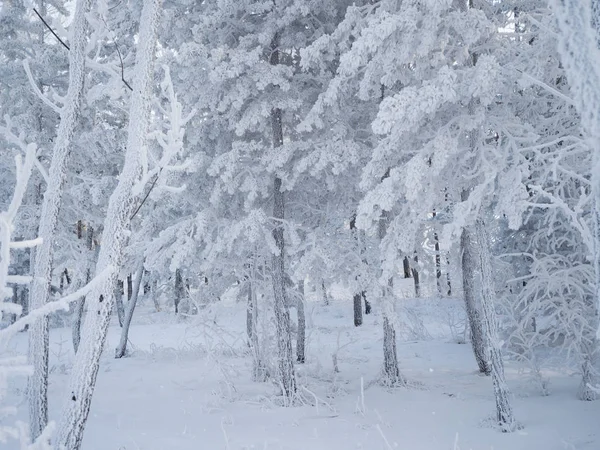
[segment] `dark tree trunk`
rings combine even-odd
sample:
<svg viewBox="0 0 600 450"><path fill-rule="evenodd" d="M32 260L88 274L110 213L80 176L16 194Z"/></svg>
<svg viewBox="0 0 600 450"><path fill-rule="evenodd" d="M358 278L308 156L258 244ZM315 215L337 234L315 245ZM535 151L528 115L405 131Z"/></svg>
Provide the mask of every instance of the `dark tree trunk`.
<svg viewBox="0 0 600 450"><path fill-rule="evenodd" d="M321 285L322 295L323 301L325 305L329 305L329 299L325 285L324 281L322 279Z"/></svg>
<svg viewBox="0 0 600 450"><path fill-rule="evenodd" d="M447 291L447 295L450 297L452 294L451 279L449 267L450 267L450 262L449 257L446 258L447 270L446 276L447 282L447 286L448 290Z"/></svg>
<svg viewBox="0 0 600 450"><path fill-rule="evenodd" d="M406 279L411 278L411 271L409 259L406 255L403 260L403 266L404 278Z"/></svg>
<svg viewBox="0 0 600 450"><path fill-rule="evenodd" d="M126 355L128 337L128 333L130 328L131 322L138 298L144 271L143 265L144 261L142 260L136 273L136 277L131 290L131 296L127 305L127 308L124 319L123 327L121 331L121 335L120 342L115 352L115 358L121 358Z"/></svg>
<svg viewBox="0 0 600 450"><path fill-rule="evenodd" d="M127 277L127 301L130 301L132 297L133 291L133 278L132 274L129 274Z"/></svg>
<svg viewBox="0 0 600 450"><path fill-rule="evenodd" d="M363 323L362 300L363 293L355 293L353 299L354 321L354 326L358 327L362 325Z"/></svg>
<svg viewBox="0 0 600 450"><path fill-rule="evenodd" d="M179 307L180 303L184 296L184 288L183 281L180 269L176 269L175 273L174 298L175 314L179 313Z"/></svg>
<svg viewBox="0 0 600 450"><path fill-rule="evenodd" d="M290 404L292 399L296 392L296 383L291 335L290 317L286 295L285 250L284 232L283 223L285 216L285 197L282 189L282 179L276 175L273 182L273 217L275 221L275 226L273 230L273 236L278 252L272 256L272 280L274 292L274 309L276 324L276 331L278 355L278 371L279 383L282 389L282 393L286 400L286 404ZM282 110L274 107L271 112L272 139L273 149L283 146ZM279 46L280 40L277 33L271 44L271 53L269 59L271 66L280 64Z"/></svg>
<svg viewBox="0 0 600 450"><path fill-rule="evenodd" d="M365 309L365 315L367 315L371 314L372 310L371 304L370 303L367 298L366 294L367 293L363 291L361 294L362 298L364 299Z"/></svg>
<svg viewBox="0 0 600 450"><path fill-rule="evenodd" d="M297 361L299 363L305 363L305 347L306 325L304 298L304 282L302 279L298 284L298 288L299 296L297 302L297 318L298 322L297 331L297 343L296 347Z"/></svg>

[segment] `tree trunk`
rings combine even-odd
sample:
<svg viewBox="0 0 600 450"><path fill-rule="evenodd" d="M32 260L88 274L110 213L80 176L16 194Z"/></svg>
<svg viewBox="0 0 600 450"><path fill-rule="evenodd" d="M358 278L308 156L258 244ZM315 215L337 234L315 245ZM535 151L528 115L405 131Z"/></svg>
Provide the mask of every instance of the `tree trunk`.
<svg viewBox="0 0 600 450"><path fill-rule="evenodd" d="M354 322L355 327L361 326L363 322L362 299L364 293L355 293L353 299Z"/></svg>
<svg viewBox="0 0 600 450"><path fill-rule="evenodd" d="M324 304L325 306L329 305L329 299L325 285L324 281L322 279L321 284L322 296Z"/></svg>
<svg viewBox="0 0 600 450"><path fill-rule="evenodd" d="M365 315L371 314L372 310L371 304L370 303L367 298L366 293L364 290L362 293L361 291L361 295L364 300L365 306Z"/></svg>
<svg viewBox="0 0 600 450"><path fill-rule="evenodd" d="M477 219L475 228L481 274L482 292L482 312L486 337L489 349L489 356L496 403L496 417L499 425L504 432L512 432L517 428L510 402L510 393L505 380L504 367L501 350L501 345L497 329L497 320L494 305L494 282L487 233L483 220Z"/></svg>
<svg viewBox="0 0 600 450"><path fill-rule="evenodd" d="M19 304L18 287L18 285L13 285L12 288L12 301L15 305ZM11 325L15 323L15 321L19 318L17 314L10 314L10 323Z"/></svg>
<svg viewBox="0 0 600 450"><path fill-rule="evenodd" d="M297 346L296 344L297 362L300 363L305 363L305 346L306 328L305 307L304 284L304 280L301 280L298 285L299 297L297 301L297 318L298 322L297 331Z"/></svg>
<svg viewBox="0 0 600 450"><path fill-rule="evenodd" d="M144 260L142 260L137 270L135 280L132 286L131 295L127 308L124 319L123 327L121 331L121 336L119 344L115 352L115 358L121 358L125 356L127 347L128 335L131 322L138 298L144 270Z"/></svg>
<svg viewBox="0 0 600 450"><path fill-rule="evenodd" d="M96 274L100 274L111 269L109 277L103 283L99 283L88 295L89 305L78 353L75 358L70 378L69 387L65 393L67 397L56 434L55 447L71 450L80 450L98 372L100 359L105 343L114 301L113 295L118 273L116 271L121 265L128 226L133 209L132 189L138 179L140 172L140 154L145 146L148 133L152 92L154 59L161 6L161 0L150 0L143 2L134 75L133 91L131 97L127 141L124 166L115 189L108 203L102 243L99 253Z"/></svg>
<svg viewBox="0 0 600 450"><path fill-rule="evenodd" d="M384 384L392 386L405 384L404 378L399 371L397 353L396 336L393 321L393 316L395 315L394 306L392 278L390 278L387 285L382 290L383 339L383 345L384 361L383 368ZM387 227L389 220L389 212L384 211L379 221L378 235L381 242L387 233Z"/></svg>
<svg viewBox="0 0 600 450"><path fill-rule="evenodd" d="M254 382L263 382L267 380L267 371L260 345L258 333L258 319L257 298L253 283L253 277L249 281L247 313L247 324L248 344L251 350L253 359L252 375Z"/></svg>
<svg viewBox="0 0 600 450"><path fill-rule="evenodd" d="M363 322L362 299L365 295L364 291L354 293L353 301L354 325L356 327L361 326ZM353 234L356 241L359 245L359 251L362 258L363 250L363 246L359 237L358 231L356 229L356 214L350 219L350 229ZM354 279L358 280L358 276Z"/></svg>
<svg viewBox="0 0 600 450"><path fill-rule="evenodd" d="M75 5L75 10L71 26L69 60L69 85L60 114L60 122L55 140L49 171L48 182L42 205L38 235L43 241L35 250L35 257L29 301L29 311L43 306L48 302L52 275L53 248L67 167L67 162L71 148L71 143L79 117L84 88L86 49L87 43L86 39L88 31L86 16L90 8L91 0L78 0ZM47 424L48 408L47 400L49 339L48 316L34 320L29 329L29 361L33 368L33 374L29 377L28 390L30 425L30 437L32 441L38 438Z"/></svg>
<svg viewBox="0 0 600 450"><path fill-rule="evenodd" d="M132 274L128 274L126 279L127 287L127 302L128 302L132 299L133 293L133 288L134 290L133 283L133 278Z"/></svg>
<svg viewBox="0 0 600 450"><path fill-rule="evenodd" d="M413 277L415 290L415 295L418 299L419 298L421 294L420 289L420 276L418 271L416 268L418 265L418 257L416 254L414 257L415 265L416 266L411 269Z"/></svg>
<svg viewBox="0 0 600 450"><path fill-rule="evenodd" d="M79 346L81 334L81 327L84 309L85 303L85 296L75 303L74 317L72 325L72 338L73 342L74 352L77 353ZM88 279L89 282L89 276Z"/></svg>
<svg viewBox="0 0 600 450"><path fill-rule="evenodd" d="M462 229L461 241L463 288L465 299L465 305L470 329L472 349L480 372L489 375L491 371L486 350L487 346L485 340L483 325L483 320L479 304L477 300L475 287L477 258L475 246L473 240L472 231L466 227Z"/></svg>
<svg viewBox="0 0 600 450"><path fill-rule="evenodd" d="M181 301L183 297L183 281L180 269L176 269L175 274L174 297L175 314L179 314L179 306Z"/></svg>
<svg viewBox="0 0 600 450"><path fill-rule="evenodd" d="M409 259L406 255L403 260L403 266L404 278L406 279L411 278L411 271Z"/></svg>
<svg viewBox="0 0 600 450"><path fill-rule="evenodd" d="M272 256L272 280L274 292L274 308L276 323L276 334L277 338L279 382L287 404L289 404L296 391L296 383L293 359L293 354L289 311L286 297L285 274L285 248L283 220L284 222L285 201L284 194L281 189L282 185L282 179L276 176L273 183L273 217L275 221L275 227L273 231L273 236L278 252ZM272 140L273 147L277 148L283 146L282 111L278 108L273 108L271 112ZM273 65L279 65L279 35L276 34L271 44L271 52L269 63Z"/></svg>
<svg viewBox="0 0 600 450"><path fill-rule="evenodd" d="M435 256L435 261L436 281L437 291L439 296L442 296L442 290L443 292L442 283L441 258L439 238L437 232L433 233ZM436 217L436 213L434 210L433 216Z"/></svg>
<svg viewBox="0 0 600 450"><path fill-rule="evenodd" d="M446 274L447 288L448 288L447 293L448 297L451 297L452 295L451 277L450 272L450 260L448 255L447 254L446 261L447 270Z"/></svg>
<svg viewBox="0 0 600 450"><path fill-rule="evenodd" d="M123 327L123 323L124 319L125 311L123 299L124 291L124 284L122 280L117 280L116 285L114 292L114 296L116 305L118 320L120 327Z"/></svg>
<svg viewBox="0 0 600 450"><path fill-rule="evenodd" d="M248 284L247 304L246 315L246 327L248 342L248 346L252 349L252 344L254 337L255 332L254 321L255 308L253 294L252 282L249 278L247 282Z"/></svg>

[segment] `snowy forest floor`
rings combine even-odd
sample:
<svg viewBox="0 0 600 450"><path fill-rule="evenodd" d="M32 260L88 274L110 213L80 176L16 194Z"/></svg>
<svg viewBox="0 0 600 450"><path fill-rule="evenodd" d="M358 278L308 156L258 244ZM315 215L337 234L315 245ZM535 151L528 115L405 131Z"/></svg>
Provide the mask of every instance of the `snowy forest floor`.
<svg viewBox="0 0 600 450"><path fill-rule="evenodd" d="M289 408L279 407L274 384L251 382L251 360L245 345L245 304L217 305L183 321L170 314L152 312L151 307L143 304L136 313L130 334L131 357L115 361L113 354L121 330L116 323L111 327L83 444L84 450L239 450L243 449L330 450L347 449L460 450L567 450L600 448L600 402L584 403L575 398L579 378L577 374L549 373L551 396L542 397L517 364L508 362L506 370L517 419L525 428L512 434L503 434L490 426L494 405L491 379L478 374L469 344L458 344L462 331L460 302L453 300L425 300L411 304L410 312L424 314L424 325L409 332L399 329L398 348L401 369L413 387L389 389L376 384L382 361L382 341L381 318L377 313L366 316L363 327L353 327L351 302L332 301L329 306L310 302L307 307L307 364L295 366L306 404ZM50 417L55 419L62 406L73 352L69 327L51 331ZM15 350L27 347L24 333L12 342ZM13 398L23 399L24 384L12 387ZM334 373L332 354L338 353L339 373ZM361 376L364 381L364 410L361 400ZM25 418L27 407L21 400L20 415ZM316 406L313 395L320 399Z"/></svg>

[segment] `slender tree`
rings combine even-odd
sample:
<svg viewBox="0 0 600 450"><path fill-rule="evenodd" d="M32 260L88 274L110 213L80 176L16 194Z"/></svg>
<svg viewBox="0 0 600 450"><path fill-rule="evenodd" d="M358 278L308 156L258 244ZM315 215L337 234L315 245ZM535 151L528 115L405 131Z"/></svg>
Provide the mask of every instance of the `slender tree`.
<svg viewBox="0 0 600 450"><path fill-rule="evenodd" d="M141 161L149 127L155 52L158 24L161 12L162 0L153 0L144 3L141 14L139 36L139 45L136 57L135 74L130 110L130 116L124 166L118 184L110 198L104 229L104 238L99 254L96 273L112 268L112 275L89 295L90 302L80 345L74 364L69 384L69 389L56 436L56 446L62 449L79 450L81 446L85 427L90 408L98 371L100 358L105 343L114 301L113 293L117 275L116 269L120 266L126 232L133 210L132 191L142 168Z"/></svg>
<svg viewBox="0 0 600 450"><path fill-rule="evenodd" d="M30 310L45 305L49 298L52 270L53 249L63 191L63 184L66 178L68 161L73 137L78 121L84 90L85 69L88 27L86 16L90 10L91 0L78 0L75 5L75 11L71 27L72 31L69 54L69 84L63 106L59 108L60 120L48 175L48 181L43 200L38 234L44 240L34 253L33 280L30 290L29 304ZM39 436L48 422L48 370L49 334L47 317L42 317L29 326L29 357L34 369L33 374L29 379L28 392L31 436L35 438Z"/></svg>

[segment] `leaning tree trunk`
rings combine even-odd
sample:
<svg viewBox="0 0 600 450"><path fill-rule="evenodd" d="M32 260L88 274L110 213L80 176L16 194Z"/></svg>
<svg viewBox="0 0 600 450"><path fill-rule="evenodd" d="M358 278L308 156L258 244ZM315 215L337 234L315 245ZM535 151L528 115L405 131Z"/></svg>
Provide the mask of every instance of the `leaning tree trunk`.
<svg viewBox="0 0 600 450"><path fill-rule="evenodd" d="M489 375L491 371L486 350L486 345L480 308L477 301L475 291L475 273L476 257L473 240L472 239L471 230L464 228L461 237L462 258L463 288L465 299L465 304L471 335L471 342L475 358L481 373Z"/></svg>
<svg viewBox="0 0 600 450"><path fill-rule="evenodd" d="M48 182L42 205L38 235L43 241L36 249L28 309L32 310L43 306L48 302L50 290L54 242L58 221L58 216L62 199L63 185L66 178L67 164L73 137L78 120L83 96L85 74L86 40L88 29L86 17L91 5L91 0L80 0L76 2L71 29L69 60L69 84L63 107L60 111L60 121L53 150L49 171ZM48 316L36 319L31 325L29 331L29 359L34 371L28 381L28 392L31 440L35 440L41 434L47 423L48 407L47 403L49 336Z"/></svg>
<svg viewBox="0 0 600 450"><path fill-rule="evenodd" d="M133 90L131 98L127 141L124 166L117 185L110 198L107 210L102 243L95 273L100 274L112 269L105 281L94 288L87 297L89 305L79 349L74 361L68 388L65 393L67 397L56 434L55 446L62 449L79 450L81 446L85 427L90 408L99 367L99 362L105 343L114 301L113 294L117 276L117 270L121 265L128 226L133 209L132 189L138 179L141 168L140 159L148 134L152 93L154 58L162 0L148 0L143 3L135 68Z"/></svg>
<svg viewBox="0 0 600 450"><path fill-rule="evenodd" d="M276 175L273 184L273 217L275 221L275 227L273 231L273 236L278 252L272 256L272 280L274 292L274 308L276 324L276 333L278 353L278 373L280 385L287 403L289 404L296 391L296 383L293 359L293 355L289 309L286 297L285 277L285 248L283 223L284 219L285 199L282 190L282 179ZM274 108L271 112L271 119L273 142L273 147L277 148L283 146L282 111L278 108ZM279 36L276 35L271 45L270 65L279 65Z"/></svg>
<svg viewBox="0 0 600 450"><path fill-rule="evenodd" d="M299 295L297 302L297 319L298 323L297 330L297 344L296 346L297 362L301 363L305 363L305 352L306 330L305 303L304 280L300 280L298 285L298 289Z"/></svg>
<svg viewBox="0 0 600 450"><path fill-rule="evenodd" d="M504 366L501 350L501 343L498 335L496 314L494 307L494 282L487 233L483 220L478 219L475 226L478 249L482 288L482 313L486 338L488 344L492 378L496 403L496 418L501 429L505 432L512 432L517 428L510 402L510 393L505 381Z"/></svg>
<svg viewBox="0 0 600 450"><path fill-rule="evenodd" d="M131 292L131 296L128 303L121 332L121 336L119 344L115 351L115 358L121 358L126 355L128 336L129 329L138 298L144 270L144 260L142 260L137 270L135 279L133 282Z"/></svg>
<svg viewBox="0 0 600 450"><path fill-rule="evenodd" d="M483 320L480 306L477 300L475 289L477 256L471 229L466 227L462 229L461 240L463 287L467 317L470 329L472 347L477 364L480 372L489 375L491 371L486 350L487 346L485 340L483 325Z"/></svg>
<svg viewBox="0 0 600 450"><path fill-rule="evenodd" d="M123 328L123 324L125 312L124 299L123 301L124 291L124 282L121 280L117 280L116 285L114 291L114 295L119 326Z"/></svg>

